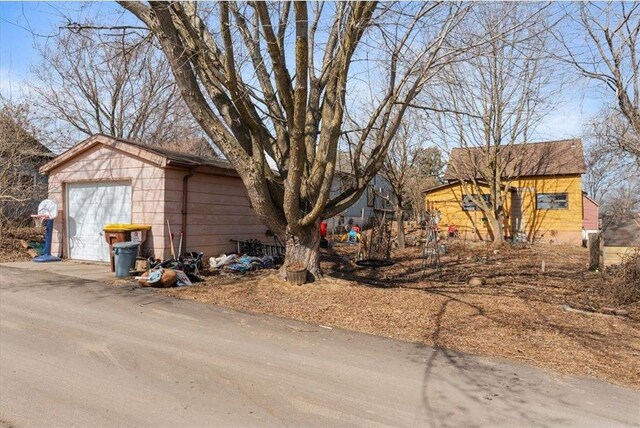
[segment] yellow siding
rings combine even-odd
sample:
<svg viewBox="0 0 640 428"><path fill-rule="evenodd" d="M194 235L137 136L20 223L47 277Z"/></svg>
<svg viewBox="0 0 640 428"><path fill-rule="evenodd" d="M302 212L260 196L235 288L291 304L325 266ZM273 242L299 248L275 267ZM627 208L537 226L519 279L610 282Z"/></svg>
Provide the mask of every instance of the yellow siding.
<svg viewBox="0 0 640 428"><path fill-rule="evenodd" d="M530 240L539 239L548 242L565 242L570 241L581 244L582 236L582 196L581 175L574 176L546 177L526 177L510 182L511 186L522 189L523 221L524 230L527 234ZM544 193L568 193L568 209L562 209L540 210L536 209L536 194Z"/></svg>
<svg viewBox="0 0 640 428"><path fill-rule="evenodd" d="M446 230L449 225L455 225L460 233L465 233L474 238L481 239L485 239L489 237L489 231L488 224L483 220L484 216L481 210L471 211L464 211L462 208L462 199L463 191L461 185L456 185L430 192L426 196L426 205L429 210L436 209L440 211L441 217L440 226L442 230ZM488 187L483 189L483 193L489 194Z"/></svg>
<svg viewBox="0 0 640 428"><path fill-rule="evenodd" d="M566 243L581 243L582 235L582 197L581 178L578 174L574 176L544 177L524 177L504 184L520 189L522 201L522 213L521 228L528 236L530 240L541 240L545 242ZM456 225L459 231L477 239L489 239L491 234L487 223L483 221L484 215L481 211L464 211L461 206L462 194L462 188L459 184L425 193L426 206L430 209L438 209L442 217L440 225L442 230L446 230L450 224ZM568 193L568 209L536 210L536 195L540 193ZM505 197L505 209L506 215L504 227L506 233L510 236L512 227L511 208L511 195L508 191ZM482 193L490 193L487 186Z"/></svg>
<svg viewBox="0 0 640 428"><path fill-rule="evenodd" d="M637 247L631 247L609 246L604 246L604 266L610 266L615 264L619 264L623 261L624 257L628 255L637 250Z"/></svg>

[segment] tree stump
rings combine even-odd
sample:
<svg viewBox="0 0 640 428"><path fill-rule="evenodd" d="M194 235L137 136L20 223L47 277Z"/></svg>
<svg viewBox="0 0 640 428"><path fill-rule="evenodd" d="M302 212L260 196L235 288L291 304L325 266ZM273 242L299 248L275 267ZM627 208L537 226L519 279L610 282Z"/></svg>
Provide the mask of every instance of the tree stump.
<svg viewBox="0 0 640 428"><path fill-rule="evenodd" d="M589 270L597 270L601 269L602 265L602 253L601 249L602 245L602 237L600 233L590 233L588 236L589 263Z"/></svg>

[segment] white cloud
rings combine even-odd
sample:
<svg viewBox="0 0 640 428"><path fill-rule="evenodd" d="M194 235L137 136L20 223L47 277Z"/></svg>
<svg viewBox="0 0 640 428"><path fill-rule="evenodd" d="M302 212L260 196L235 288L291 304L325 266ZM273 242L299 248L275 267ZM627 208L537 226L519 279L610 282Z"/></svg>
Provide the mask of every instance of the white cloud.
<svg viewBox="0 0 640 428"><path fill-rule="evenodd" d="M4 97L17 101L24 99L27 95L28 89L27 83L22 76L20 76L6 68L0 68L0 94Z"/></svg>

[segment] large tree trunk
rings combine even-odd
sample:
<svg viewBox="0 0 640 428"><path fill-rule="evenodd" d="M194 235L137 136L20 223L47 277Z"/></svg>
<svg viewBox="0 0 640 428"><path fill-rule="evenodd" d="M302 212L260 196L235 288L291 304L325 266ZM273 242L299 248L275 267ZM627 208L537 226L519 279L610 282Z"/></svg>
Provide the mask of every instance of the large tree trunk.
<svg viewBox="0 0 640 428"><path fill-rule="evenodd" d="M287 266L299 267L298 266L306 267L312 280L321 279L322 275L319 262L319 248L320 240L319 221L311 226L293 231L288 226L286 233L286 252L284 265L285 271Z"/></svg>
<svg viewBox="0 0 640 428"><path fill-rule="evenodd" d="M504 235L504 227L503 216L499 214L496 216L492 211L491 215L487 215L488 222L493 233L493 238L492 247L498 247L503 246L505 242Z"/></svg>
<svg viewBox="0 0 640 428"><path fill-rule="evenodd" d="M405 249L405 241L404 218L404 209L396 204L395 212L396 216L397 228L398 229L397 234L397 243L399 249Z"/></svg>

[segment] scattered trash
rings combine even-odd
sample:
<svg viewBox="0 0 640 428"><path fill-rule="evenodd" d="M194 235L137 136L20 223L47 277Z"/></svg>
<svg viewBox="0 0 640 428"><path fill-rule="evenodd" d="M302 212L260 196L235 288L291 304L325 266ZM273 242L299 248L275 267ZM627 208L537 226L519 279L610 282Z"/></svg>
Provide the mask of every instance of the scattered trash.
<svg viewBox="0 0 640 428"><path fill-rule="evenodd" d="M225 265L226 269L238 272L244 272L263 269L271 268L275 265L273 257L269 256L259 257L255 257L248 255L243 255L235 261L229 264Z"/></svg>
<svg viewBox="0 0 640 428"><path fill-rule="evenodd" d="M202 258L204 254L201 252L191 252L176 260L172 258L161 262L152 258L147 259L150 269L141 276L136 277L140 286L147 286L164 288L171 287L175 285L179 287L184 286L189 286L201 281L197 275L202 267Z"/></svg>
<svg viewBox="0 0 640 428"><path fill-rule="evenodd" d="M182 271L172 271L175 272L177 277L177 281L176 283L178 287L187 286L193 285L186 273Z"/></svg>
<svg viewBox="0 0 640 428"><path fill-rule="evenodd" d="M214 268L217 269L221 268L226 265L229 264L233 263L237 259L237 255L235 254L225 255L227 254L222 254L218 257L211 257L209 260L209 264L210 268Z"/></svg>
<svg viewBox="0 0 640 428"><path fill-rule="evenodd" d="M23 249L27 250L27 252L31 257L35 257L44 254L44 242L28 241L21 239L20 244Z"/></svg>
<svg viewBox="0 0 640 428"><path fill-rule="evenodd" d="M227 254L222 254L218 257L211 257L209 260L209 265L211 269L221 269L230 271L243 273L249 271L265 269L271 269L276 265L276 261L274 257L268 255L260 257L245 254L239 257L235 254L225 255Z"/></svg>
<svg viewBox="0 0 640 428"><path fill-rule="evenodd" d="M146 273L141 276L136 277L140 286L147 287L153 287L166 288L174 286L178 280L178 276L177 271L170 269L166 269L159 267Z"/></svg>

